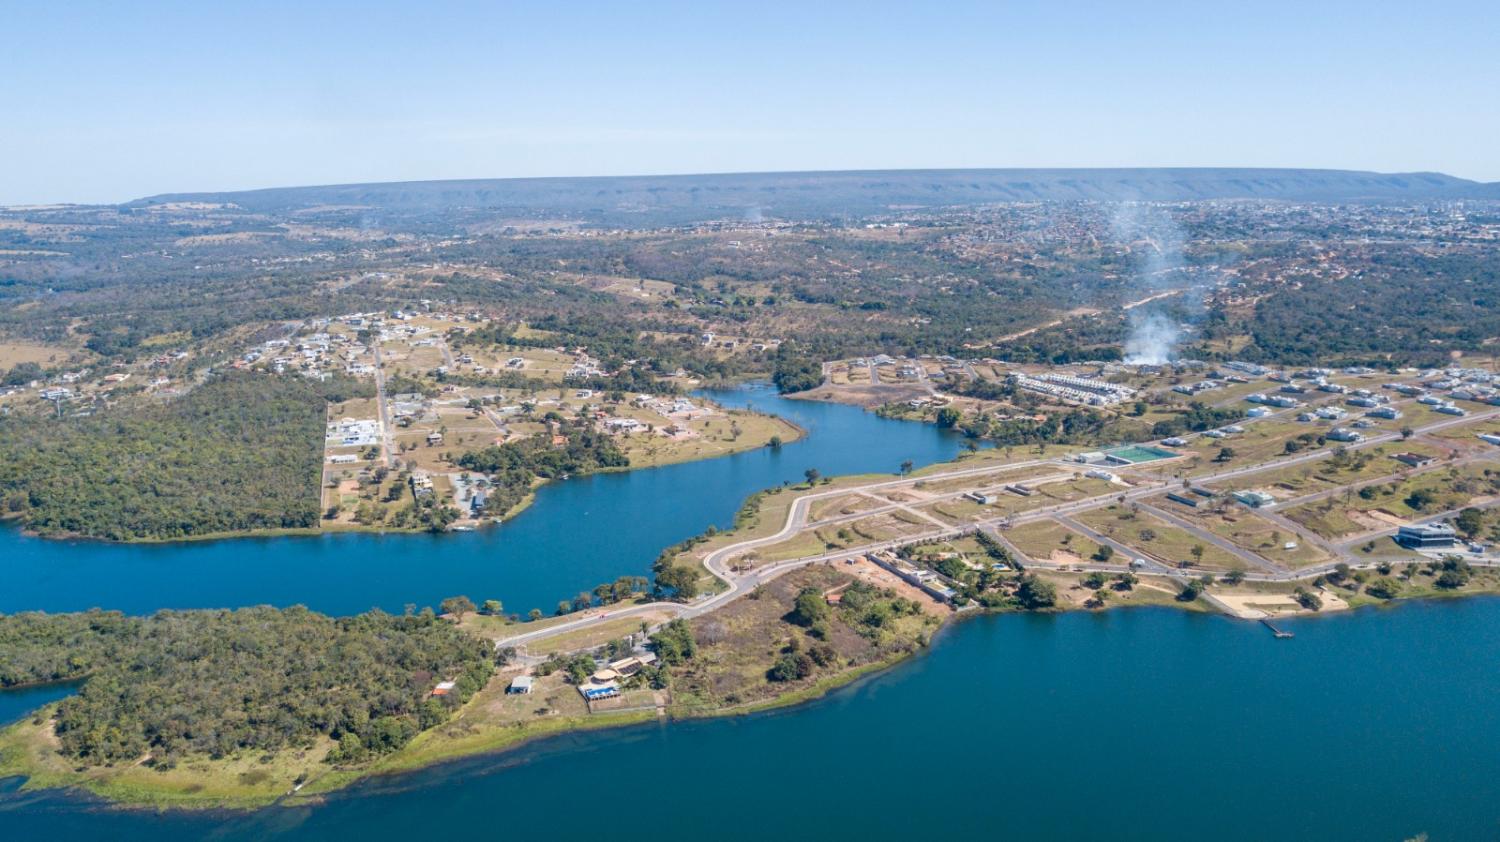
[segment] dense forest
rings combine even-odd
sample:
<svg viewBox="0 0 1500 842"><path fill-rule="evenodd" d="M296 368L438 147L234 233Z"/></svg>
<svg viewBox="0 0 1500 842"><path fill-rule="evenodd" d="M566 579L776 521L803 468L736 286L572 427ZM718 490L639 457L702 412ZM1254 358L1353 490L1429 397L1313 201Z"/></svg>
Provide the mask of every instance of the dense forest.
<svg viewBox="0 0 1500 842"><path fill-rule="evenodd" d="M353 397L370 389L343 379L320 383L303 379L238 373L213 378L180 398L167 402L112 409L94 416L40 421L20 417L0 419L0 494L6 514L41 534L71 534L115 540L171 539L233 531L317 527L319 520L319 480L327 400Z"/></svg>
<svg viewBox="0 0 1500 842"><path fill-rule="evenodd" d="M338 742L329 759L349 763L399 748L419 732L440 723L488 680L494 666L491 647L427 611L397 617L377 611L348 618L332 618L297 607L282 609L259 607L228 611L164 611L147 618L126 618L114 613L0 615L0 686L46 680L87 677L78 694L58 704L57 729L62 754L91 765L134 761L149 754L152 766L169 767L187 756L221 757L240 750L269 751L307 745L324 736ZM456 680L455 692L443 698L429 696L437 681Z"/></svg>
<svg viewBox="0 0 1500 842"><path fill-rule="evenodd" d="M1283 290L1259 302L1241 330L1252 336L1255 345L1249 356L1289 364L1390 361L1396 364L1444 365L1451 351L1477 351L1500 334L1500 270L1493 261L1467 257L1427 257L1402 261L1389 256L1376 264L1379 271L1343 279L1310 281Z"/></svg>

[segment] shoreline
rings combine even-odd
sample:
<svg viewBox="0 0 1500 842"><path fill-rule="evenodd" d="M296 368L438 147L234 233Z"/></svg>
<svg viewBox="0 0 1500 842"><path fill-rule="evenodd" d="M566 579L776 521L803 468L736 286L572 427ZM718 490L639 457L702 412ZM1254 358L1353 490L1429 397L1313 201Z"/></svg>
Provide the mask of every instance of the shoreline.
<svg viewBox="0 0 1500 842"><path fill-rule="evenodd" d="M396 535L447 534L455 530L436 532L419 528L394 528L385 526L341 525L337 528L311 527L292 527L220 532L165 538L139 537L116 539L68 532L60 533L43 533L26 526L18 514L0 515L0 528L14 527L25 537L48 541L120 546L189 544L204 542L280 538L308 538L349 534L376 535ZM670 459L651 464L606 468L568 478L578 479L601 474L623 474L734 456L770 447L768 442L760 443L705 456ZM499 526L521 514L535 502L538 489L560 480L539 478L526 495L514 506L492 522L475 524L479 526ZM806 429L784 417L749 409L738 409L733 411L751 413L772 419L794 433L792 437L782 439L782 444L790 444L801 440L809 434Z"/></svg>
<svg viewBox="0 0 1500 842"><path fill-rule="evenodd" d="M48 773L8 754L19 749L5 744L5 738L57 702L27 713L0 730L0 780L22 779L17 791L57 790L103 800L105 808L124 811L249 812L285 807L305 807L320 804L329 796L376 777L419 774L443 765L481 756L499 757L538 742L570 735L639 726L654 722L670 727L674 722L751 716L790 711L821 702L833 693L880 676L928 654L941 638L977 619L1028 615L1101 614L1116 610L1170 610L1221 617L1257 634L1256 621L1208 609L1195 602L1135 605L1108 604L1101 608L1069 607L1035 610L1007 608L967 611L947 616L930 637L909 651L842 671L770 698L731 707L699 710L667 704L664 716L648 709L565 717L529 725L476 731L434 752L426 744L440 738L431 731L423 732L404 748L361 769L332 769L307 782L303 789L274 796L233 798L218 796L203 797L173 789L146 790L101 779L90 780L85 772ZM1424 603L1500 598L1500 588L1477 591L1416 595L1334 611L1288 616L1282 620L1308 620L1349 617ZM46 683L50 685L69 683L72 679ZM478 702L478 695L465 706Z"/></svg>

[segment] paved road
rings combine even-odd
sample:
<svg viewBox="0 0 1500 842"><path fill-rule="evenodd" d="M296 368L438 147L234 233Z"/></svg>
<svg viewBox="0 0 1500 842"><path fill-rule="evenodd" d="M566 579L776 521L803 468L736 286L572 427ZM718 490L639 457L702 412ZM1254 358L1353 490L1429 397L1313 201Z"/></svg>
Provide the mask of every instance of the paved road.
<svg viewBox="0 0 1500 842"><path fill-rule="evenodd" d="M382 454L384 464L388 468L394 468L394 442L389 412L379 337L375 336L372 340L375 364L375 380L377 391L377 406L381 424Z"/></svg>
<svg viewBox="0 0 1500 842"><path fill-rule="evenodd" d="M919 534L781 562L739 573L726 568L727 561L748 551L783 541L808 525L808 514L814 502L840 496L906 485L922 480L937 481L1047 464L1071 465L1047 458L1002 465L990 464L914 477L901 477L858 486L835 488L801 496L792 503L782 527L773 534L738 542L712 551L704 560L705 568L728 585L725 590L689 603L661 602L589 612L575 620L498 641L497 647L518 646L615 618L665 612L680 617L692 617L708 612L791 570L823 562L850 558L917 542L956 536L977 529L993 530L999 524L1016 525L1050 517L1129 558L1145 557L1145 572L1185 582L1186 572L1170 567L1071 518L1073 513L1103 506L1122 498L1130 501L1161 493L1173 483L1143 479L1132 489L1044 507L1012 515L1005 515L958 527L946 527ZM1206 484L1329 457L1330 451L1320 450L1224 471L1196 481ZM1293 571L1281 570L1262 558L1257 566L1270 572L1246 575L1249 581L1290 581L1313 578L1332 570L1337 561ZM1500 416L1500 410L1438 421L1420 429L1425 432ZM1399 432L1375 436L1349 447L1356 450L1399 438ZM823 521L828 523L871 516L868 511ZM1478 560L1472 563L1482 566L1500 566L1500 560ZM1444 512L1424 520L1438 520L1457 512ZM1374 561L1350 566L1374 567ZM1155 515L1167 514L1155 507L1150 507ZM1115 569L1112 565L1100 565L1100 570ZM1236 556L1247 551L1236 547ZM1395 533L1394 527L1379 534ZM1355 541L1368 540L1368 536L1359 536Z"/></svg>
<svg viewBox="0 0 1500 842"><path fill-rule="evenodd" d="M1234 543L1191 521L1165 509L1148 503L1142 503L1142 508L1172 525L1185 530L1199 539L1229 553L1244 562L1249 568L1271 571L1277 571L1281 569L1268 560Z"/></svg>

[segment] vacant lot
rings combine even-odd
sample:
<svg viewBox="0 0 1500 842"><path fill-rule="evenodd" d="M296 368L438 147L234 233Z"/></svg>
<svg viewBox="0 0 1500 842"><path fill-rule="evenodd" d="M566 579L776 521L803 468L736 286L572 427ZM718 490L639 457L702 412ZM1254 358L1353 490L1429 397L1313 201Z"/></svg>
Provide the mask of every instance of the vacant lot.
<svg viewBox="0 0 1500 842"><path fill-rule="evenodd" d="M1245 568L1244 562L1236 556L1200 539L1189 532L1145 512L1117 504L1104 508L1087 511L1076 516L1077 520L1122 543L1152 556L1167 564L1197 566L1206 568L1232 570ZM1201 548L1201 555L1195 555L1194 548Z"/></svg>
<svg viewBox="0 0 1500 842"><path fill-rule="evenodd" d="M1390 529L1417 518L1464 506L1489 501L1500 489L1500 469L1481 464L1443 468L1416 475L1408 479L1379 484L1287 509L1285 516L1325 537L1343 539L1366 533Z"/></svg>
<svg viewBox="0 0 1500 842"><path fill-rule="evenodd" d="M1099 552L1100 545L1088 538L1071 530L1054 520L1046 519L1021 525L1006 531L1005 536L1025 554L1034 559L1069 564L1089 559Z"/></svg>

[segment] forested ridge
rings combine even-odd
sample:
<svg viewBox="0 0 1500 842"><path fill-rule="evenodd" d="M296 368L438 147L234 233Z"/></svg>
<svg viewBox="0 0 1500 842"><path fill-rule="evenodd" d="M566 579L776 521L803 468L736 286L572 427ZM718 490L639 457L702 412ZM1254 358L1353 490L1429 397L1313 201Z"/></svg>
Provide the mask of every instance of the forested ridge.
<svg viewBox="0 0 1500 842"><path fill-rule="evenodd" d="M357 761L399 748L421 731L439 723L486 682L494 667L491 647L428 611L398 617L377 611L346 618L332 618L301 608L254 607L230 611L164 611L144 619L102 612L53 615L30 613L0 617L0 686L87 676L78 694L59 703L56 728L63 754L91 765L135 761L149 754L153 765L168 767L187 756L221 757L239 750L267 751L308 746L323 736L339 741L330 760ZM438 698L430 695L437 681L455 680L454 692Z"/></svg>
<svg viewBox="0 0 1500 842"><path fill-rule="evenodd" d="M318 526L319 479L327 397L347 397L363 387L341 381L320 383L299 379L237 373L212 379L172 402L113 409L92 417L45 420L14 418L0 420L0 491L6 514L42 534L72 534L116 540L180 538L224 532Z"/></svg>

